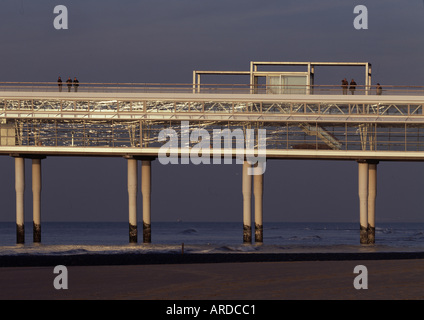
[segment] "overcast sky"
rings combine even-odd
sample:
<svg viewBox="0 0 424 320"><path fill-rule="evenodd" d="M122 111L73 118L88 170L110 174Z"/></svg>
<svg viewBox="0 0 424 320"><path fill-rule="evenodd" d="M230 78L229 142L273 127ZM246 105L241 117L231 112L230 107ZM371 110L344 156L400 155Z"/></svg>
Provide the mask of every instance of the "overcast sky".
<svg viewBox="0 0 424 320"><path fill-rule="evenodd" d="M315 1L309 0L148 0L37 0L1 0L0 5L0 81L55 81L59 75L63 78L76 77L82 82L116 82L191 83L193 70L249 70L249 61L348 61L371 62L373 66L373 81L389 85L424 85L424 6L422 0ZM357 163L352 161L318 161L270 160L265 174L264 223L275 221L359 221L357 186ZM128 221L128 206L126 180L127 164L124 158L60 158L50 157L43 161L42 221ZM156 161L153 165L152 221L242 221L241 165L162 165ZM377 221L424 221L424 163L382 163L378 167ZM14 159L2 155L1 160L0 198L2 202L0 221L15 221ZM319 68L316 75L317 83L339 85L341 77L355 77L359 85L365 81L361 70ZM53 10L56 5L64 5L68 8L69 30L56 30L53 25L54 17ZM368 30L356 30L352 24L356 16L353 12L355 5L365 5L368 9ZM30 160L26 160L26 221L32 221L32 208ZM141 196L140 192L139 220L141 221Z"/></svg>

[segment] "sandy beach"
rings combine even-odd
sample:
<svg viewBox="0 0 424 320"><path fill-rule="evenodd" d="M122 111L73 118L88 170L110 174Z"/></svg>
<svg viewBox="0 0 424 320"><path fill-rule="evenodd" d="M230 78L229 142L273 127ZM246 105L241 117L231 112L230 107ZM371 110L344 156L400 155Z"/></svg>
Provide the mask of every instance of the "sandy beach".
<svg viewBox="0 0 424 320"><path fill-rule="evenodd" d="M377 260L311 261L243 262L157 264L68 266L68 290L56 290L52 284L57 275L53 273L54 266L11 267L0 267L0 299L90 299L193 300L238 300L337 299L424 299L424 259ZM352 284L356 276L353 269L358 265L365 265L368 271L368 290L356 290Z"/></svg>

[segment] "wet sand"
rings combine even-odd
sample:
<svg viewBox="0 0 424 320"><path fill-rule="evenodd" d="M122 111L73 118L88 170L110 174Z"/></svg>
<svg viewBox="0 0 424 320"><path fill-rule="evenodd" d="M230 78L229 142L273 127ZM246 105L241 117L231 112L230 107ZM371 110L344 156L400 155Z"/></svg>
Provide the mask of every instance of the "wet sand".
<svg viewBox="0 0 424 320"><path fill-rule="evenodd" d="M109 299L176 300L253 300L350 299L424 299L424 259L370 259L364 260L353 259L333 261L300 261L193 263L104 265L80 265L68 266L68 290L56 290L52 284L57 274L52 273L54 266L8 267L0 267L0 299ZM358 275L353 272L356 265L365 265L368 271L368 290L358 290L354 288L353 281Z"/></svg>

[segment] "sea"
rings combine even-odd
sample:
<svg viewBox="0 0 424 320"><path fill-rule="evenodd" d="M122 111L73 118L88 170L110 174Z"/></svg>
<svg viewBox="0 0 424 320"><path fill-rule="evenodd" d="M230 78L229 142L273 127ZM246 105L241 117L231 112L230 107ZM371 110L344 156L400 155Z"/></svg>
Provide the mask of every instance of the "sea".
<svg viewBox="0 0 424 320"><path fill-rule="evenodd" d="M16 244L16 226L14 222L0 222L0 255L49 255L147 253L222 253L287 253L322 252L326 253L367 252L424 252L424 223L378 223L376 230L376 243L372 245L360 245L359 240L359 223L332 223L268 222L264 224L262 244L243 244L242 226L240 222L152 222L152 241L149 245L142 243L142 223L139 223L138 238L138 244L129 244L128 223L124 222L42 222L42 243L34 244L32 240L32 222L26 223L25 244Z"/></svg>

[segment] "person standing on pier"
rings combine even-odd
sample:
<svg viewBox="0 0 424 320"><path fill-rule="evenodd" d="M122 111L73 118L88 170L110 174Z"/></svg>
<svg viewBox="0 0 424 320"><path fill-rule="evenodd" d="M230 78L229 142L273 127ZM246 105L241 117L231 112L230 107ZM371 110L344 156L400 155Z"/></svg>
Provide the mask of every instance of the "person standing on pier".
<svg viewBox="0 0 424 320"><path fill-rule="evenodd" d="M379 83L378 83L377 82L376 93L378 95L382 95L382 90L383 92L382 87Z"/></svg>
<svg viewBox="0 0 424 320"><path fill-rule="evenodd" d="M72 91L71 90L72 84L72 78L71 80L70 76L66 82L68 87L68 92Z"/></svg>
<svg viewBox="0 0 424 320"><path fill-rule="evenodd" d="M355 81L354 80L353 78L350 83L350 90L352 95L354 95L354 93L356 89L356 85L357 85Z"/></svg>
<svg viewBox="0 0 424 320"><path fill-rule="evenodd" d="M348 94L347 93L348 86L348 82L345 77L342 81L343 96L344 95Z"/></svg>
<svg viewBox="0 0 424 320"><path fill-rule="evenodd" d="M75 76L73 83L75 92L79 91L78 90L79 82Z"/></svg>
<svg viewBox="0 0 424 320"><path fill-rule="evenodd" d="M59 92L62 92L62 81L60 76L59 76L57 81L59 90Z"/></svg>

